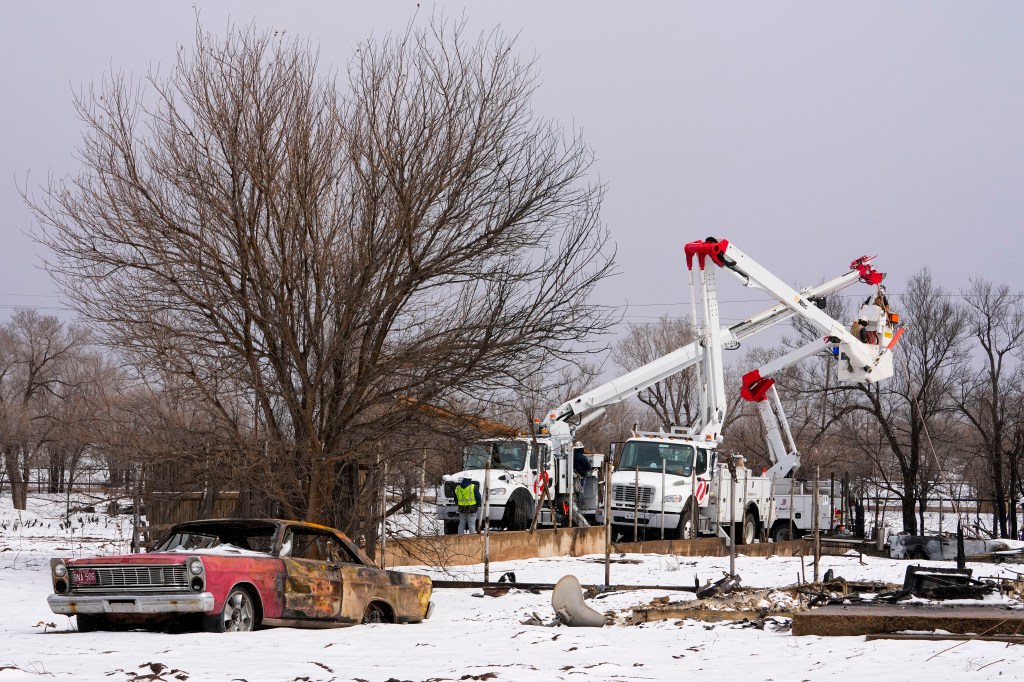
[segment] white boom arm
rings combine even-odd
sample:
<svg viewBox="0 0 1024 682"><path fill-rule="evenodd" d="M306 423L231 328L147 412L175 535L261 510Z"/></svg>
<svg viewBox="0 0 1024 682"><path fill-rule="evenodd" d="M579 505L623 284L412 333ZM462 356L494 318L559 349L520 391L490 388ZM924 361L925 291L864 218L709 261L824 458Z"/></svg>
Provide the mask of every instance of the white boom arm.
<svg viewBox="0 0 1024 682"><path fill-rule="evenodd" d="M877 305L863 306L859 314L878 332L883 332L882 343L868 344L853 336L844 324L832 318L801 293L795 290L726 240L709 239L686 244L688 266L696 255L702 271L705 266L705 259L732 272L744 286L760 288L774 296L794 313L813 325L826 337L833 339L849 363L840 366L839 380L872 383L889 378L893 373L892 356L886 352L891 344L885 345L884 340L895 341L884 310ZM879 286L884 276L869 266L870 258L863 257L851 263L851 268L858 270L860 279L866 283Z"/></svg>
<svg viewBox="0 0 1024 682"><path fill-rule="evenodd" d="M703 350L701 340L697 340L568 401L548 412L543 423L550 428L577 415L583 416L587 423L597 416L592 411L621 401L638 394L645 389L698 363L701 359ZM721 348L734 348L743 340L792 317L794 312L788 305L778 304L729 327L719 329L718 342ZM855 268L845 274L814 287L803 288L799 294L811 302L841 290L861 279L863 274Z"/></svg>
<svg viewBox="0 0 1024 682"><path fill-rule="evenodd" d="M790 352L743 376L741 394L744 399L758 403L758 409L765 426L768 449L773 465L767 474L772 478L788 476L799 464L801 460L771 376L783 369L825 350L831 350L839 360L839 380L872 383L889 378L893 375L892 356L888 352L900 337L902 329L894 332L893 325L898 323L898 317L889 312L881 282L885 275L872 269L868 256L857 259L851 265L859 280L877 287L874 303L865 303L859 310L857 324L863 328L866 340L856 337L843 323L836 320L820 309L802 292L797 292L727 241L710 239L704 241L692 242L686 246L688 265L691 269L695 255L703 272L707 258L714 264L729 269L745 286L761 288L774 296L794 314L809 322L823 333L822 337ZM783 441L784 433L789 443L788 449Z"/></svg>

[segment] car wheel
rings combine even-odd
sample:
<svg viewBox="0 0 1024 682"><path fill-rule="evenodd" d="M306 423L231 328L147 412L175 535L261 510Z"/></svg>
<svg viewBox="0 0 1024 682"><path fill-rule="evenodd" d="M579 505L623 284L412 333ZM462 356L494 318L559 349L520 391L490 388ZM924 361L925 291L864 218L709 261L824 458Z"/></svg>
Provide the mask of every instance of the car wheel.
<svg viewBox="0 0 1024 682"><path fill-rule="evenodd" d="M443 521L443 530L445 535L454 535L458 533L459 521L455 520L456 521Z"/></svg>
<svg viewBox="0 0 1024 682"><path fill-rule="evenodd" d="M366 608L361 622L365 624L386 623L390 622L387 611L383 605L377 602L371 602Z"/></svg>
<svg viewBox="0 0 1024 682"><path fill-rule="evenodd" d="M250 594L246 589L239 587L234 587L229 594L220 613L204 617L204 630L208 632L244 632L251 631L255 628L256 620L256 607Z"/></svg>

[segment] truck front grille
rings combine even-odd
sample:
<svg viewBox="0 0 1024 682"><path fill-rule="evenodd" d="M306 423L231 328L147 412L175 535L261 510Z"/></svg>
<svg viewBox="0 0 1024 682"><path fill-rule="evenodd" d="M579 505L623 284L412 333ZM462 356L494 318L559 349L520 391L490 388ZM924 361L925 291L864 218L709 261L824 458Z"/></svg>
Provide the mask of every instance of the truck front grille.
<svg viewBox="0 0 1024 682"><path fill-rule="evenodd" d="M73 566L69 572L72 589L79 592L128 591L138 591L176 589L188 589L188 578L185 564L171 565L119 566ZM74 570L91 570L96 572L97 576L96 584L77 585L74 580Z"/></svg>
<svg viewBox="0 0 1024 682"><path fill-rule="evenodd" d="M628 506L633 506L646 507L651 505L654 495L654 488L649 486L639 486L639 499L637 499L637 488L633 485L614 484L612 489L613 495L613 504L624 504Z"/></svg>

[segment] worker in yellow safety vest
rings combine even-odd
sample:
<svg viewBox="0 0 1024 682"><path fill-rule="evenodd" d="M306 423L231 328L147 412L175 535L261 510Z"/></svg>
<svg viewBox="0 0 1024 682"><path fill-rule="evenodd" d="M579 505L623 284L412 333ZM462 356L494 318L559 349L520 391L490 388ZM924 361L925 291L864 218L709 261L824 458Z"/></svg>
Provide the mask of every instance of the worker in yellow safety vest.
<svg viewBox="0 0 1024 682"><path fill-rule="evenodd" d="M478 511L482 503L481 495L477 485L470 477L463 477L454 490L459 512L459 519L458 534L469 533L477 533L477 525Z"/></svg>

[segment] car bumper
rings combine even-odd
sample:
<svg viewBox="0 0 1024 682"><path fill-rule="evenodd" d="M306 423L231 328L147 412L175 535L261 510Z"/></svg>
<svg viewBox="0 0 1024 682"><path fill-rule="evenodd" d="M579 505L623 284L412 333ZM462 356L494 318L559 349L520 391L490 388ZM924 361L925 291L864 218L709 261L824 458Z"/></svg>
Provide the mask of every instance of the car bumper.
<svg viewBox="0 0 1024 682"><path fill-rule="evenodd" d="M215 601L212 593L204 592L199 594L194 593L124 596L118 595L49 595L46 600L53 613L68 615L85 614L152 614L209 612L213 610Z"/></svg>

